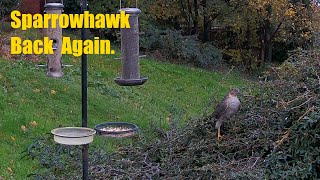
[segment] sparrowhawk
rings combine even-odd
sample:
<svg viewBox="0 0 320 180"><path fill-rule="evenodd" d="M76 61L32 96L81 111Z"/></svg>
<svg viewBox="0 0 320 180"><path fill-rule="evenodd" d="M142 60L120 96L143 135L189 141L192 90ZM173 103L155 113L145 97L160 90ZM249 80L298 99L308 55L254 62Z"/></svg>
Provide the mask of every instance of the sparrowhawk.
<svg viewBox="0 0 320 180"><path fill-rule="evenodd" d="M229 118L236 113L237 113L240 108L240 104L241 104L238 98L237 99L237 94L241 91L237 88L233 88L235 89L231 89L229 92L219 104L217 105L215 110L213 114L213 117L215 117L217 121L216 120L215 128L218 129L218 139L219 141L222 137L220 134L220 128L222 124L223 121Z"/></svg>

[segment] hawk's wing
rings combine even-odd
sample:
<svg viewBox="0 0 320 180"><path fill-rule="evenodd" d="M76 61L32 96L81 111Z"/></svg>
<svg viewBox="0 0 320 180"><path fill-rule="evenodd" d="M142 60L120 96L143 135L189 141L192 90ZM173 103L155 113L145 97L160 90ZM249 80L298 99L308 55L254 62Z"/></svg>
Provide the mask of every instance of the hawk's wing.
<svg viewBox="0 0 320 180"><path fill-rule="evenodd" d="M223 101L218 104L213 114L213 116L217 119L218 119L224 115L228 107L227 101L224 99Z"/></svg>

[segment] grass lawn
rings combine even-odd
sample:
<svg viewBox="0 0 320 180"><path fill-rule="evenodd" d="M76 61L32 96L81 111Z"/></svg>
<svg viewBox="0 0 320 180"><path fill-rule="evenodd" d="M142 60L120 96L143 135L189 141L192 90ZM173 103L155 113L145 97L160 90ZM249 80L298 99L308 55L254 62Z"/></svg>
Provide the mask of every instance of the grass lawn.
<svg viewBox="0 0 320 180"><path fill-rule="evenodd" d="M151 122L160 122L165 129L166 120L172 111L184 111L181 121L186 121L193 117L202 115L210 99L215 94L219 100L231 87L243 87L249 84L234 73L226 77L220 73L210 72L204 70L165 63L160 63L147 58L141 59L141 74L150 77L144 86L132 87L121 87L113 82L113 78L119 76L121 67L119 60L114 60L119 54L113 56L97 55L88 55L88 123L91 128L100 123L114 121L123 121L137 124L140 128L143 135L150 134L148 129ZM24 151L33 139L47 133L60 125L65 126L81 126L81 80L80 57L67 56L63 57L64 63L74 65L65 69L65 77L60 79L48 78L45 74L45 69L35 67L36 63L21 61L10 61L0 58L0 178L11 179L23 179L37 167L37 162L22 158ZM106 143L104 139L96 136L92 146L100 147L109 150L115 150L116 143L126 143L119 140Z"/></svg>

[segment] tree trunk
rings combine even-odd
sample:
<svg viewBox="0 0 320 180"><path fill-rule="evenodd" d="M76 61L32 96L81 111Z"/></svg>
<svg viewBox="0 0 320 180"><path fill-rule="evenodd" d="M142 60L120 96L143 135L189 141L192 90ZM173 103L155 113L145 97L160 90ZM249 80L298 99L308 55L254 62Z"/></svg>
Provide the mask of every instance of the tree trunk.
<svg viewBox="0 0 320 180"><path fill-rule="evenodd" d="M188 25L188 34L191 35L192 33L192 29L191 25L192 27L191 22L193 18L192 8L192 4L191 4L190 0L186 1L188 2L188 6L189 18L192 19L188 22L190 22Z"/></svg>
<svg viewBox="0 0 320 180"><path fill-rule="evenodd" d="M269 41L265 42L265 62L270 63L272 62L272 43L269 39Z"/></svg>
<svg viewBox="0 0 320 180"><path fill-rule="evenodd" d="M271 63L272 61L272 43L271 38L270 27L267 22L261 29L261 36L260 34L261 40L261 44L260 57L260 61L261 61L260 65L263 65L265 63Z"/></svg>
<svg viewBox="0 0 320 180"><path fill-rule="evenodd" d="M260 34L261 40L261 51L260 55L261 57L261 61L262 65L265 63L271 63L272 61L272 40L273 36L271 30L271 24L269 20L267 19L265 19L262 23L261 32L261 36ZM269 18L270 17L272 12L272 8L269 4L266 8Z"/></svg>
<svg viewBox="0 0 320 180"><path fill-rule="evenodd" d="M265 61L265 44L263 36L264 36L262 33L261 37L261 41L260 54L260 61L259 66L263 66Z"/></svg>
<svg viewBox="0 0 320 180"><path fill-rule="evenodd" d="M210 22L207 12L207 0L203 0L203 10L204 8L203 13L204 20L203 24L204 28L202 41L205 42L207 42L209 39L209 32Z"/></svg>
<svg viewBox="0 0 320 180"><path fill-rule="evenodd" d="M272 40L271 36L272 36L271 24L268 18L267 20L266 18L265 23L266 27L265 28L265 62L270 63L272 62ZM271 17L272 13L272 6L270 5L269 4L266 8L268 15L268 17Z"/></svg>
<svg viewBox="0 0 320 180"><path fill-rule="evenodd" d="M185 27L189 27L190 21L189 23L189 19L188 12L186 12L186 8L184 3L186 2L184 0L180 0L180 5L182 14L185 19L186 23L187 24L183 24L187 26ZM184 31L186 30L184 29L183 29ZM181 28L181 25L180 26Z"/></svg>
<svg viewBox="0 0 320 180"><path fill-rule="evenodd" d="M192 34L198 34L198 26L199 22L198 24L199 20L198 22L199 18L198 6L198 2L197 2L198 0L194 0L194 8L195 16L193 20L193 30Z"/></svg>

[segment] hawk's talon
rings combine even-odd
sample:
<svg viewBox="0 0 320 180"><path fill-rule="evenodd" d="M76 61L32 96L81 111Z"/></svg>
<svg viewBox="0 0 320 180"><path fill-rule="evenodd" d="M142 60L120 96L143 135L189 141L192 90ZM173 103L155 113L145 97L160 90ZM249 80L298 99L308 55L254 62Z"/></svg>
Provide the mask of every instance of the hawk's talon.
<svg viewBox="0 0 320 180"><path fill-rule="evenodd" d="M223 136L221 136L220 131L220 127L218 127L218 134L217 138L219 142L221 140Z"/></svg>

